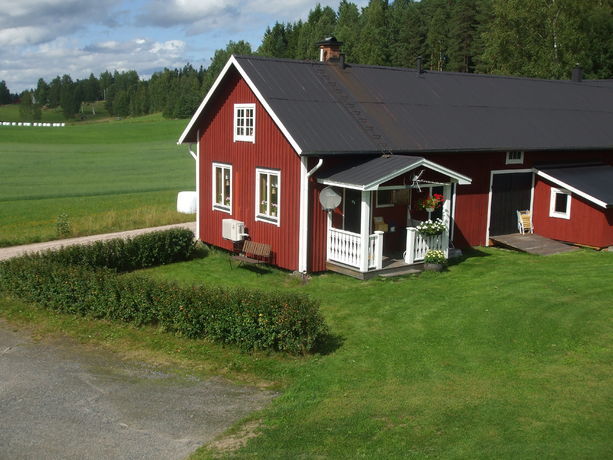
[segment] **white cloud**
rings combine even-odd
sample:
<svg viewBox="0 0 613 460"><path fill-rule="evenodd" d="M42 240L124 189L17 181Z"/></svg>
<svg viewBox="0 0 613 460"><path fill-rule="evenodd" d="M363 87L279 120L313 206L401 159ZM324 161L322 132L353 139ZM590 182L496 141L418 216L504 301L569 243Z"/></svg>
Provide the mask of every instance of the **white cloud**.
<svg viewBox="0 0 613 460"><path fill-rule="evenodd" d="M180 26L190 35L210 32L212 28L230 31L240 29L248 25L252 27L258 25L264 28L275 21L284 22L290 22L305 18L308 13L315 5L314 0L223 0L150 0L137 20L140 25L151 25L159 27L173 27ZM336 10L340 0L324 0L319 2L323 6L330 6ZM366 2L358 0L358 4Z"/></svg>
<svg viewBox="0 0 613 460"><path fill-rule="evenodd" d="M34 45L52 41L58 38L73 35L76 31L93 24L113 25L116 14L115 7L120 4L120 0L98 0L93 2L78 0L20 0L0 8L0 47L7 46Z"/></svg>
<svg viewBox="0 0 613 460"><path fill-rule="evenodd" d="M153 72L166 67L172 68L185 66L186 60L184 56L186 44L180 40L172 40L160 42L145 38L138 38L126 41L108 41L92 44L84 48L79 48L74 40L60 39L50 43L38 46L24 53L7 55L0 60L0 80L6 80L10 90L16 92L36 86L38 78L43 78L48 82L58 75L68 74L74 79L84 79L91 73L97 75L106 70L136 70L141 77L148 78Z"/></svg>

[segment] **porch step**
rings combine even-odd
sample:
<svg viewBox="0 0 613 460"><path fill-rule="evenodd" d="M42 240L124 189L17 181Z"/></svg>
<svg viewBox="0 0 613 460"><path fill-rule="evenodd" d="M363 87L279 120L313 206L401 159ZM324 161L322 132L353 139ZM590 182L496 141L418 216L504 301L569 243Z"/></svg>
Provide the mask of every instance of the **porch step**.
<svg viewBox="0 0 613 460"><path fill-rule="evenodd" d="M327 270L353 277L362 280L367 280L377 276L388 277L400 276L410 274L416 274L423 271L423 263L419 263L408 265L398 260L389 263L388 267L385 267L379 270L374 270L364 273L357 270L355 268L338 263L332 262L327 262L326 265Z"/></svg>
<svg viewBox="0 0 613 460"><path fill-rule="evenodd" d="M378 276L386 278L406 275L411 274L417 274L423 272L423 264L416 264L422 266L419 268L412 268L416 266L415 265L407 267L403 269L395 269L395 270L382 273L378 273Z"/></svg>

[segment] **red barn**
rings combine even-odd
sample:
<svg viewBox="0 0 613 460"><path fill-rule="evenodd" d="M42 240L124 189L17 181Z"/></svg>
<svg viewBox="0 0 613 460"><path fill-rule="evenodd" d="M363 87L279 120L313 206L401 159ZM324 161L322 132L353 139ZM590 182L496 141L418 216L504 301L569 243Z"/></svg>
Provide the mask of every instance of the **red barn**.
<svg viewBox="0 0 613 460"><path fill-rule="evenodd" d="M292 271L313 272L330 269L363 275L391 267L420 263L428 249L487 245L491 236L517 232L516 210L532 210L535 232L551 238L597 247L613 245L611 209L613 205L613 81L583 81L577 72L572 81L556 81L347 64L339 50L339 43L331 39L321 43L323 61L317 62L267 58L252 56L232 56L179 139L179 143L196 144L198 213L197 218L198 239L229 250L242 238L272 245L275 265ZM436 236L415 229L420 224L439 218L443 229ZM423 200L438 193L445 199L426 210ZM572 210L564 217L558 212L567 202Z"/></svg>

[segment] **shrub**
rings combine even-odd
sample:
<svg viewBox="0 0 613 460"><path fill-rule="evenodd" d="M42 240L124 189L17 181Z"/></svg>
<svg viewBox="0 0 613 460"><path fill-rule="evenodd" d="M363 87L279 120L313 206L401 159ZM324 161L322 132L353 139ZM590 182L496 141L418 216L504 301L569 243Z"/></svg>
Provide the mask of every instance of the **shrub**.
<svg viewBox="0 0 613 460"><path fill-rule="evenodd" d="M28 256L32 258L39 258L66 266L75 265L92 268L108 268L120 272L124 272L181 261L188 260L195 251L194 235L192 231L184 229L174 229L144 234L128 239L116 239L95 242L87 245L79 245L66 247L59 250L52 250Z"/></svg>
<svg viewBox="0 0 613 460"><path fill-rule="evenodd" d="M10 294L60 312L127 322L137 325L158 325L165 330L191 338L206 337L218 342L237 345L243 349L270 349L296 354L311 351L319 337L328 332L317 303L302 294L200 286L187 288L171 283L153 280L138 274L117 275L116 270L125 270L126 264L120 263L121 255L131 257L131 266L145 267L157 261L170 261L190 253L184 238L170 235L155 235L150 239L140 238L124 242L114 240L76 249L72 247L55 252L13 259L0 263L0 287ZM148 241L157 249L143 249Z"/></svg>
<svg viewBox="0 0 613 460"><path fill-rule="evenodd" d="M424 258L424 262L426 263L441 264L446 264L447 262L447 258L446 260L445 253L441 250L428 250L425 255Z"/></svg>

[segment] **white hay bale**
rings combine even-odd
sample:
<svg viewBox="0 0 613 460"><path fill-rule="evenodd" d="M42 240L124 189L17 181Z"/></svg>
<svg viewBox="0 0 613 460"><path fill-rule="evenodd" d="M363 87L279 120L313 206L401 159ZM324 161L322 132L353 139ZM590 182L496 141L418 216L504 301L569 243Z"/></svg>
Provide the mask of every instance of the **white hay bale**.
<svg viewBox="0 0 613 460"><path fill-rule="evenodd" d="M188 214L192 214L196 213L197 207L197 196L195 191L183 191L178 193L177 202L177 212Z"/></svg>

